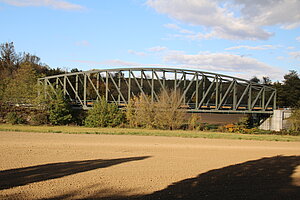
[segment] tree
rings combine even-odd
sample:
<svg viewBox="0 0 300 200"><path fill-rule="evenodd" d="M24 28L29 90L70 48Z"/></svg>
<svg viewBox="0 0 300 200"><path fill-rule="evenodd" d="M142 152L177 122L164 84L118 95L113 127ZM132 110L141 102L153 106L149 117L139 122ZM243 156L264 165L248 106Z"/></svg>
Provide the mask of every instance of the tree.
<svg viewBox="0 0 300 200"><path fill-rule="evenodd" d="M291 116L288 120L290 121L291 125L291 130L299 133L300 131L300 110L298 109L296 109L292 111L292 115Z"/></svg>
<svg viewBox="0 0 300 200"><path fill-rule="evenodd" d="M124 122L125 118L124 113L114 104L107 103L105 99L103 98L102 98L98 101L96 101L92 109L88 111L88 115L85 121L85 125L89 127L105 127L109 126L110 127L114 127L119 125Z"/></svg>
<svg viewBox="0 0 300 200"><path fill-rule="evenodd" d="M263 79L262 84L267 85L271 85L271 83L272 83L270 78L265 76L261 78Z"/></svg>
<svg viewBox="0 0 300 200"><path fill-rule="evenodd" d="M280 89L279 87L278 96L278 97L281 101L282 100L283 105L289 107L299 107L300 105L300 80L299 76L297 72L293 70L292 69L289 73L284 76L283 86L282 84Z"/></svg>
<svg viewBox="0 0 300 200"><path fill-rule="evenodd" d="M157 102L152 102L149 96L145 96L141 94L137 97L132 98L127 108L127 114L126 112L127 119L130 125L134 127L156 128L161 129L167 129L171 130L180 128L184 122L185 114L183 110L178 109L181 103L180 98L181 96L179 92L171 91L163 91L159 94Z"/></svg>
<svg viewBox="0 0 300 200"><path fill-rule="evenodd" d="M159 100L155 105L155 118L154 116L155 122L155 126L160 129L167 129L171 130L178 129L183 125L184 121L185 114L183 110L178 109L181 103L181 96L180 92L176 91L172 90L174 91L162 91L159 95Z"/></svg>
<svg viewBox="0 0 300 200"><path fill-rule="evenodd" d="M19 103L30 103L36 98L37 94L36 86L37 82L37 76L35 71L30 63L22 63L19 69L14 73L13 78L9 79L8 83L3 96L3 99L8 102Z"/></svg>
<svg viewBox="0 0 300 200"><path fill-rule="evenodd" d="M15 48L13 42L9 42L11 43L5 43L0 45L0 78L3 78L9 76L18 68L18 64L20 60L20 55L19 55L15 52Z"/></svg>
<svg viewBox="0 0 300 200"><path fill-rule="evenodd" d="M254 77L250 79L250 81L256 83L260 83L260 79L258 78L256 77L258 76L254 76Z"/></svg>
<svg viewBox="0 0 300 200"><path fill-rule="evenodd" d="M53 93L50 101L47 107L49 114L49 121L54 125L64 125L70 123L72 119L71 110L70 106L65 98L61 89L57 89L55 93Z"/></svg>

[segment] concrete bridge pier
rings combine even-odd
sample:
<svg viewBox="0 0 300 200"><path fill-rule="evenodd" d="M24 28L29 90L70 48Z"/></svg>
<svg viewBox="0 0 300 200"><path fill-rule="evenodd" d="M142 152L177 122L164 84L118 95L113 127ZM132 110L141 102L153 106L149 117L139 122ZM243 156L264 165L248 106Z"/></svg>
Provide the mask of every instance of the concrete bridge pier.
<svg viewBox="0 0 300 200"><path fill-rule="evenodd" d="M291 110L274 110L272 115L264 121L263 121L259 127L259 129L266 130L279 131L288 128L289 124L288 123L287 117L288 119L291 115Z"/></svg>

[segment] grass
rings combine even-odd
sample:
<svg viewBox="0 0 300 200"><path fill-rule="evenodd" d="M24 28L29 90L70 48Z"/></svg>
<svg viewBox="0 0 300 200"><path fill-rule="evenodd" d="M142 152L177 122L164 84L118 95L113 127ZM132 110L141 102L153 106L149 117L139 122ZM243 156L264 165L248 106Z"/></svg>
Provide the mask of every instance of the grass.
<svg viewBox="0 0 300 200"><path fill-rule="evenodd" d="M56 133L79 134L96 134L119 135L130 135L153 136L181 137L188 138L201 138L224 139L254 140L278 141L300 142L300 136L280 135L270 135L266 134L262 135L231 133L212 132L200 131L176 130L177 131L162 130L140 129L118 128L93 128L74 126L38 126L20 125L0 124L0 131L6 131L29 132L39 132Z"/></svg>

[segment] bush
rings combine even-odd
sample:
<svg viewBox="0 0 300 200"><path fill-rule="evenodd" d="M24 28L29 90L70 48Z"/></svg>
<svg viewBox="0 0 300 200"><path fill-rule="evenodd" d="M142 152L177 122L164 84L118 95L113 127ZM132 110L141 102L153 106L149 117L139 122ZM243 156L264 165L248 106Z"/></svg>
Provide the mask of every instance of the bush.
<svg viewBox="0 0 300 200"><path fill-rule="evenodd" d="M190 116L188 124L188 128L191 130L200 130L201 128L201 116L199 114L195 113L194 113Z"/></svg>
<svg viewBox="0 0 300 200"><path fill-rule="evenodd" d="M25 123L25 120L19 115L15 112L11 112L7 114L5 118L6 118L6 122L13 124L20 124Z"/></svg>
<svg viewBox="0 0 300 200"><path fill-rule="evenodd" d="M45 112L41 112L43 113L36 113L31 116L31 123L34 125L41 125L48 124L49 122L49 117L47 113Z"/></svg>
<svg viewBox="0 0 300 200"><path fill-rule="evenodd" d="M64 125L70 123L72 119L71 110L71 109L61 90L56 90L56 94L53 94L48 106L49 116L49 121L54 125Z"/></svg>
<svg viewBox="0 0 300 200"><path fill-rule="evenodd" d="M157 98L160 99L156 102L151 102L150 96L146 96L142 95L132 98L127 108L126 116L130 126L133 127L155 128L162 129L167 129L172 130L181 128L184 124L185 116L186 115L184 111L179 109L180 103L180 97L181 97L180 93L173 91L169 92L165 91L162 91Z"/></svg>
<svg viewBox="0 0 300 200"><path fill-rule="evenodd" d="M291 124L290 131L293 132L300 132L300 109L296 109L292 111L292 115L289 117L289 121Z"/></svg>
<svg viewBox="0 0 300 200"><path fill-rule="evenodd" d="M88 111L88 114L85 120L85 126L92 127L114 127L119 125L125 121L125 117L123 112L114 104L108 104L104 98L101 98L100 100L95 103L92 109Z"/></svg>

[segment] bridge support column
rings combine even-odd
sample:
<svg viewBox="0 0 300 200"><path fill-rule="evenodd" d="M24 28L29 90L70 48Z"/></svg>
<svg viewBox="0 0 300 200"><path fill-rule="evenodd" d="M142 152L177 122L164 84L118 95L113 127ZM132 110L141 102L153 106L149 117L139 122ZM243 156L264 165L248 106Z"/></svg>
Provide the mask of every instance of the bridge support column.
<svg viewBox="0 0 300 200"><path fill-rule="evenodd" d="M259 127L259 129L266 130L280 131L281 130L287 128L288 124L286 119L291 116L291 110L274 110L273 115L272 115L263 122Z"/></svg>

